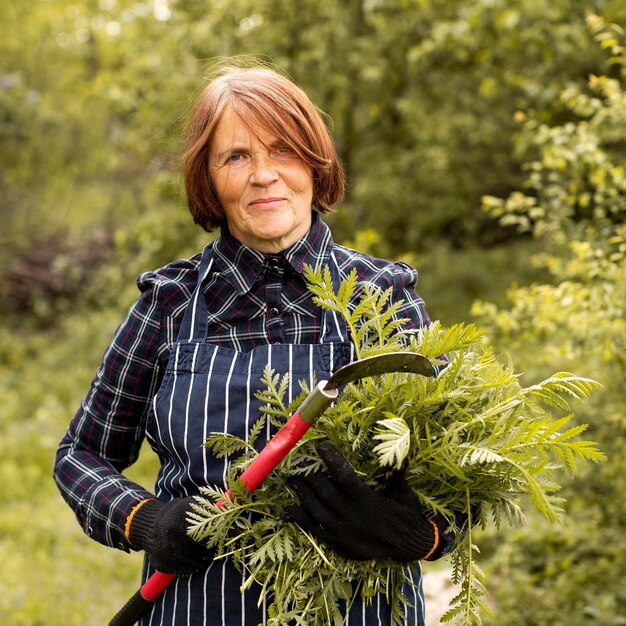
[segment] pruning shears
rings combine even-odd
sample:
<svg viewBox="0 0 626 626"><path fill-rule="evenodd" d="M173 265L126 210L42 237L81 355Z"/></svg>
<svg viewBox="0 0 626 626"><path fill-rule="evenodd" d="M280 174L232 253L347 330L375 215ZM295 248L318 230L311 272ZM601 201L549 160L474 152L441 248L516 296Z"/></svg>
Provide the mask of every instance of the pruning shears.
<svg viewBox="0 0 626 626"><path fill-rule="evenodd" d="M254 491L273 470L339 395L339 388L346 384L364 378L392 372L408 372L432 377L434 371L432 363L421 354L410 352L393 352L374 355L350 363L336 370L328 380L320 381L281 428L275 434L259 454L241 474L240 479L250 493ZM108 626L132 626L149 610L164 591L176 579L175 575L156 571L115 615ZM229 489L226 497L232 496Z"/></svg>

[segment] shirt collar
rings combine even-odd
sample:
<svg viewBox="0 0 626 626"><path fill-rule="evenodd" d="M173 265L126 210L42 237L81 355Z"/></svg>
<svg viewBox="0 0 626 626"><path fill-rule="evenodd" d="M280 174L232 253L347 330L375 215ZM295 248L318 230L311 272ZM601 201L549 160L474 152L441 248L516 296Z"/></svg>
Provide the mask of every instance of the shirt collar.
<svg viewBox="0 0 626 626"><path fill-rule="evenodd" d="M303 274L305 265L309 265L316 269L328 263L334 242L329 228L322 220L317 212L313 211L312 224L310 229L305 236L300 239L282 253L296 272Z"/></svg>
<svg viewBox="0 0 626 626"><path fill-rule="evenodd" d="M262 273L266 255L241 243L233 236L225 224L222 228L220 237L215 241L213 248L215 266L223 276L235 289L240 296L247 293ZM304 236L287 249L280 253L298 274L303 274L305 265L309 265L316 269L328 263L332 248L334 244L330 230L315 211L313 211L311 228Z"/></svg>

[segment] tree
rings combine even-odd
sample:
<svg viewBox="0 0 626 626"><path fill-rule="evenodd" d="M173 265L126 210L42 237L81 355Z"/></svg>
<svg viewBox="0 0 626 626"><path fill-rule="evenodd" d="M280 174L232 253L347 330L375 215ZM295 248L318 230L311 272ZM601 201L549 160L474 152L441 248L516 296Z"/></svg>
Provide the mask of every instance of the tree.
<svg viewBox="0 0 626 626"><path fill-rule="evenodd" d="M502 348L513 353L531 378L549 367L571 367L602 382L606 389L589 409L590 434L608 455L609 462L589 473L570 494L569 521L562 530L532 527L514 537L515 546L497 567L502 575L501 591L495 595L501 624L511 610L517 624L595 623L616 625L625 623L626 599L619 591L622 564L626 551L623 533L626 517L622 504L626 489L622 450L626 429L624 409L626 362L623 355L626 344L626 158L623 148L626 143L626 52L623 29L590 15L587 25L600 47L609 52L608 69L603 76L591 76L585 89L572 87L561 93L561 102L571 112L572 122L550 126L531 115L524 116L520 144L529 158L524 192L515 192L505 199L485 198L485 205L493 215L544 240L546 252L534 259L551 273L554 283L510 289L508 309L478 302L474 311L492 330Z"/></svg>
<svg viewBox="0 0 626 626"><path fill-rule="evenodd" d="M503 195L520 184L519 159L513 149L515 110L535 110L541 120L558 119L565 109L551 96L601 65L583 24L584 12L577 0L526 0L460 3L447 0L314 1L236 0L226 3L113 0L0 1L7 35L0 43L3 68L0 72L0 135L3 143L0 170L6 190L0 208L7 235L5 260L31 242L35 232L42 237L55 230L70 230L76 237L103 223L112 230L143 213L178 204L177 158L181 122L194 95L202 86L203 69L208 59L244 53L265 56L290 73L334 120L334 134L349 175L349 197L334 221L338 239L351 238L357 228L377 228L388 248L396 253L420 248L443 236L458 245L475 238L487 243L485 219L475 209L484 193ZM620 4L595 0L599 8L618 14Z"/></svg>

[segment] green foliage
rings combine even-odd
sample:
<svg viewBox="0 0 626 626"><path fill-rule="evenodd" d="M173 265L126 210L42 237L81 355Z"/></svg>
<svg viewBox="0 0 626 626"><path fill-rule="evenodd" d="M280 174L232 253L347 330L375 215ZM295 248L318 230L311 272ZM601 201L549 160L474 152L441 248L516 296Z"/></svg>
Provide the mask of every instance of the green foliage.
<svg viewBox="0 0 626 626"><path fill-rule="evenodd" d="M626 328L624 321L626 250L624 173L626 166L620 145L625 139L626 98L620 81L603 76L591 78L588 85L591 95L570 89L563 96L574 113L583 110L587 113L579 122L553 127L539 124L533 119L525 120L524 133L526 148L537 158L528 164L527 194L517 192L504 200L491 197L485 200L486 209L501 219L531 232L549 245L550 252L535 255L532 261L549 272L555 284L542 284L512 290L509 295L511 307L503 310L482 302L475 303L475 313L493 321L497 330L514 350L530 341L547 340L540 353L532 355L535 371L541 363L554 362L554 357L587 363L588 371L603 370L606 364L623 371L623 351ZM598 29L597 19L590 21Z"/></svg>
<svg viewBox="0 0 626 626"><path fill-rule="evenodd" d="M329 269L326 265L323 270L314 270L310 267L305 267L305 277L309 284L314 303L320 307L341 314L347 323L350 333L354 340L357 356L372 355L381 351L388 352L402 347L402 336L398 331L404 322L396 316L401 303L397 302L389 303L392 288L382 292L371 285L366 284L356 306L352 304L356 300L355 295L357 284L357 271L353 269L345 281L338 285L336 294Z"/></svg>
<svg viewBox="0 0 626 626"><path fill-rule="evenodd" d="M330 407L252 497L236 478L257 454L252 444L261 428L255 424L248 440L213 432L207 443L218 457L242 452L228 470L232 501L220 489L204 488L190 520L190 535L217 549L218 558L230 558L248 576L244 588L258 582L271 605L272 623L286 625L295 614L306 624L340 623L340 599L350 603L356 597L371 599L376 592L385 595L394 608L394 621L401 620L401 587L406 578L401 564L390 562L356 562L344 559L306 533L281 520L280 511L294 500L287 481L290 475L321 468L313 444L323 438L334 443L370 485L381 489L391 468L402 469L409 485L426 509L452 520L460 510L471 517L480 502L479 523L485 526L490 518L498 528L503 520L513 525L523 517L520 498L527 493L538 511L551 521L560 519L562 499L556 496L561 473L576 474L580 463L605 459L592 441L578 440L585 427L569 425L573 414L554 418L548 408L568 412L571 402L587 398L597 382L562 372L524 389L510 364L501 364L474 326L457 325L445 331L437 321L419 334L398 332L397 306L388 304L389 294L368 287L357 297L356 271L340 284L333 287L328 270L307 269L306 275L318 306L340 313L350 326L359 357L399 350L403 339L410 342L410 349L434 360L443 353L451 355L449 365L435 378L396 373L370 377L349 385L334 406ZM462 587L445 619L462 616L464 624L477 624L488 610L482 573L476 562L471 529L466 540L458 545L454 559L454 576ZM258 396L266 405L262 412L277 428L287 420L303 397L286 406L283 399L289 384L288 374L281 378L268 368L261 382L268 388Z"/></svg>
<svg viewBox="0 0 626 626"><path fill-rule="evenodd" d="M346 203L330 220L337 240L358 238L357 229L378 232L378 255L394 258L406 250L425 258L428 268L433 247L446 240L456 247L507 236L475 209L484 193L502 193L520 183L519 157L512 148L517 109L533 109L540 120L550 120L563 114L564 105L551 97L575 79L601 69L600 56L584 26L584 15L575 0L496 2L361 2L291 2L236 0L227 3L114 1L108 2L48 0L44 2L0 0L6 35L0 42L0 165L2 234L0 238L0 312L34 313L46 324L68 309L77 293L94 278L93 266L106 264L110 268L107 284L98 286L98 297L117 297L122 277L114 270L140 260L136 248L172 250L175 258L200 236L181 226L186 214L180 199L179 159L181 126L193 96L202 88L207 60L234 54L259 54L287 70L332 118L334 135L350 181ZM20 271L36 249L57 241L46 261L55 272ZM480 279L464 270L457 280L477 297ZM143 229L134 246L117 246L113 243ZM32 296L13 304L15 283ZM600 3L609 15L619 10L610 4ZM157 264L172 258L163 254Z"/></svg>
<svg viewBox="0 0 626 626"><path fill-rule="evenodd" d="M626 612L626 600L620 583L626 544L622 533L626 519L622 503L626 494L622 450L626 429L624 409L626 362L623 355L626 344L626 244L624 190L626 120L626 61L623 30L592 15L588 26L601 47L609 52L607 75L591 76L585 89L572 87L561 95L574 120L564 125L547 126L531 115L524 117L521 144L529 156L526 189L504 199L486 198L486 207L502 219L532 233L547 250L532 260L549 272L551 282L509 289L506 307L478 301L473 310L490 329L493 340L508 349L532 378L557 365L573 367L602 382L604 389L588 407L591 432L610 460L578 481L567 500L571 522L558 539L544 527L513 536L513 546L501 546L494 555L495 575L500 579L493 596L505 617L515 615L515 622L523 625L577 623L620 625ZM521 596L511 597L512 588L523 591Z"/></svg>
<svg viewBox="0 0 626 626"><path fill-rule="evenodd" d="M443 236L458 245L487 232L484 216L474 210L484 193L502 193L519 184L519 161L512 144L515 111L534 109L543 121L560 117L564 107L553 98L572 81L601 69L601 58L584 26L584 13L577 0L537 1L406 2L234 0L227 2L158 2L66 0L0 0L6 35L0 43L0 163L3 188L0 209L4 227L1 263L28 246L36 232L38 240L58 232L75 240L88 234L95 223L110 232L162 207L177 206L179 139L182 121L195 94L201 89L207 60L235 54L255 54L273 60L305 88L333 120L334 134L351 183L344 210L333 220L339 239L351 237L358 227L381 230L384 250L419 250L427 240ZM620 4L596 0L591 7L617 19Z"/></svg>

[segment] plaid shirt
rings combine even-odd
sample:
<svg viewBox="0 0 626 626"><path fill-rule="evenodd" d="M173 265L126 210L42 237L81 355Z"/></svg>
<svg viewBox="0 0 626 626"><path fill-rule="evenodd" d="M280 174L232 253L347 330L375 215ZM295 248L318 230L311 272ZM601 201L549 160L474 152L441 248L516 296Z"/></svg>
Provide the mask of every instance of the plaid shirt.
<svg viewBox="0 0 626 626"><path fill-rule="evenodd" d="M89 390L58 449L54 475L63 497L74 511L85 532L99 542L128 551L129 547L124 537L125 520L134 505L153 494L123 476L121 472L136 461L145 433L146 417L152 400L158 389L187 304L196 286L200 259L200 253L189 259L176 261L158 270L142 274L137 281L141 294L115 333ZM377 259L335 244L327 227L315 213L312 227L306 236L279 255L265 255L241 244L224 229L220 238L213 242L214 269L204 288L208 312L208 341L233 350L247 352L260 345L279 342L294 343L318 343L321 330L321 310L314 304L303 277L304 264L318 268L328 264L332 251L343 280L354 267L358 271L359 284L370 283L384 289L393 288L392 300L404 300L398 316L409 318L407 328L419 328L430 323L422 302L413 289L417 280L417 271L405 264ZM441 522L442 534L448 524Z"/></svg>

